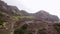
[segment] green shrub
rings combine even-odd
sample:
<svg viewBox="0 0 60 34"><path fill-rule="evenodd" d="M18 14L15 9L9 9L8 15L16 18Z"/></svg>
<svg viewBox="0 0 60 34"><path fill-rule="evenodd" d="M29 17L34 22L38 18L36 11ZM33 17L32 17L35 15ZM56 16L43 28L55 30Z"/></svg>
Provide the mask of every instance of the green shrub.
<svg viewBox="0 0 60 34"><path fill-rule="evenodd" d="M19 29L16 29L14 32L14 34L33 34L31 31Z"/></svg>
<svg viewBox="0 0 60 34"><path fill-rule="evenodd" d="M28 34L33 34L33 32L29 31Z"/></svg>
<svg viewBox="0 0 60 34"><path fill-rule="evenodd" d="M0 21L0 25L3 25L3 21Z"/></svg>
<svg viewBox="0 0 60 34"><path fill-rule="evenodd" d="M14 19L17 20L19 19L19 16L13 16Z"/></svg>
<svg viewBox="0 0 60 34"><path fill-rule="evenodd" d="M24 34L24 31L21 29L16 29L14 32L14 34Z"/></svg>
<svg viewBox="0 0 60 34"><path fill-rule="evenodd" d="M28 24L24 24L21 28L16 29L14 32L14 34L24 34L25 31L26 33L27 25Z"/></svg>
<svg viewBox="0 0 60 34"><path fill-rule="evenodd" d="M4 15L0 13L0 16L2 16Z"/></svg>
<svg viewBox="0 0 60 34"><path fill-rule="evenodd" d="M19 28L14 31L14 34L33 34L31 31L27 30L27 24L24 24L23 26Z"/></svg>
<svg viewBox="0 0 60 34"><path fill-rule="evenodd" d="M3 33L5 34L9 34L9 31L7 30Z"/></svg>
<svg viewBox="0 0 60 34"><path fill-rule="evenodd" d="M45 30L47 29L44 28L40 28L42 29L39 29L38 33L41 34L46 34Z"/></svg>
<svg viewBox="0 0 60 34"><path fill-rule="evenodd" d="M57 34L60 34L60 24L57 23L53 25L57 32Z"/></svg>
<svg viewBox="0 0 60 34"><path fill-rule="evenodd" d="M28 25L26 24L24 24L21 28L22 30L26 30Z"/></svg>

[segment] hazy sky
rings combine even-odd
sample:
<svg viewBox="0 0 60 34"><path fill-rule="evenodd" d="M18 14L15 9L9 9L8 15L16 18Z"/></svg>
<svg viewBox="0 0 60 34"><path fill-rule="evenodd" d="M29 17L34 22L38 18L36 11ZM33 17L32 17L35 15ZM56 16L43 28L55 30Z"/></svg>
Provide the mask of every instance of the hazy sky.
<svg viewBox="0 0 60 34"><path fill-rule="evenodd" d="M17 6L19 9L23 9L30 13L34 13L40 10L44 10L54 15L57 15L60 19L60 0L3 0L10 5L12 5Z"/></svg>

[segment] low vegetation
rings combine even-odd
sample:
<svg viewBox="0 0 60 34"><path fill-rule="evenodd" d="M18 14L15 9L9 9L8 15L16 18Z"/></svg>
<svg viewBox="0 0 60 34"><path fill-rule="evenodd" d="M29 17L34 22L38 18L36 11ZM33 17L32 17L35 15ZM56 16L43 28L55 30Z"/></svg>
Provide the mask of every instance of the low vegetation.
<svg viewBox="0 0 60 34"><path fill-rule="evenodd" d="M57 32L57 34L60 34L60 23L57 23L53 25Z"/></svg>
<svg viewBox="0 0 60 34"><path fill-rule="evenodd" d="M39 34L46 34L45 30L47 29L44 28L40 28L42 29L39 29L38 33L39 31Z"/></svg>
<svg viewBox="0 0 60 34"><path fill-rule="evenodd" d="M19 18L33 18L33 16L13 16L14 19L19 20Z"/></svg>
<svg viewBox="0 0 60 34"><path fill-rule="evenodd" d="M14 32L14 34L33 34L31 31L27 30L27 24L25 24L20 28L16 29Z"/></svg>
<svg viewBox="0 0 60 34"><path fill-rule="evenodd" d="M0 15L0 16L4 16L1 12Z"/></svg>

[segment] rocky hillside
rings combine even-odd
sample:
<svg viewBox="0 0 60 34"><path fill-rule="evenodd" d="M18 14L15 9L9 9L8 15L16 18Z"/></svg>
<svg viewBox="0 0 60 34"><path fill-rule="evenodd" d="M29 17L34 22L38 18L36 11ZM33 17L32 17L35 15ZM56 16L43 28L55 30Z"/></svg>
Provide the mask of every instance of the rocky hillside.
<svg viewBox="0 0 60 34"><path fill-rule="evenodd" d="M24 10L20 10L15 6L8 5L8 4L0 0L0 34L60 34L60 25L59 18L57 16L49 14L49 13L43 10L38 11L37 13L32 13L34 14L30 13L29 13Z"/></svg>
<svg viewBox="0 0 60 34"><path fill-rule="evenodd" d="M19 9L15 6L6 5L8 4L2 1L0 1L0 12L2 12L6 13L10 15L18 15L19 13Z"/></svg>
<svg viewBox="0 0 60 34"><path fill-rule="evenodd" d="M33 15L37 18L35 19L40 19L48 21L53 21L51 22L58 21L59 21L59 19L56 15L52 15L47 12L43 10L41 10L39 11Z"/></svg>

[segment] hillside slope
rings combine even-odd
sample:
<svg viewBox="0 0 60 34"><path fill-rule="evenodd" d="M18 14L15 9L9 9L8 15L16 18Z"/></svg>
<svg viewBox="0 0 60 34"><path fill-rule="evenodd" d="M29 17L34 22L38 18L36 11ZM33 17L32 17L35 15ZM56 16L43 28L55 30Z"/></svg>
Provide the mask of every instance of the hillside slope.
<svg viewBox="0 0 60 34"><path fill-rule="evenodd" d="M29 13L24 10L20 10L15 6L6 5L8 4L0 0L0 34L60 34L60 28L59 30L60 26L59 18L57 16L49 14L49 13L43 10L38 11L37 13L32 13L34 14L30 13Z"/></svg>

